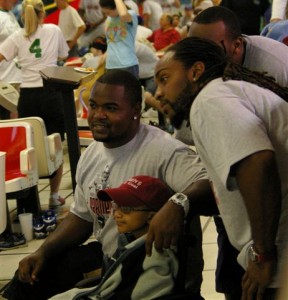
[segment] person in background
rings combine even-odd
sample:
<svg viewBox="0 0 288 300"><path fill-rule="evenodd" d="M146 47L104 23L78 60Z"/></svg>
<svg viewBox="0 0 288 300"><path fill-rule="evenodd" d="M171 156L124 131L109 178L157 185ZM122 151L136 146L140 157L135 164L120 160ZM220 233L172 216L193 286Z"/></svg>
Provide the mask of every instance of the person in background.
<svg viewBox="0 0 288 300"><path fill-rule="evenodd" d="M171 192L165 184L159 179L149 176L139 175L128 179L118 187L105 189L101 190L97 193L99 200L112 202L111 214L113 215L119 233L118 242L118 247L112 257L104 257L101 273L102 280L96 287L85 289L73 289L67 292L52 297L53 300L78 299L85 296L89 299L96 297L108 299L115 297L119 299L152 299L171 294L177 274L178 266L178 262L175 255L176 247L164 250L161 254L154 248L151 257L145 256L145 236L148 230L150 222L153 217L171 196Z"/></svg>
<svg viewBox="0 0 288 300"><path fill-rule="evenodd" d="M139 76L139 69L138 60L135 51L135 39L137 30L138 20L135 11L128 9L123 0L100 0L100 5L103 12L107 17L107 19L105 27L107 43L107 51L103 57L102 64L106 58L106 70L119 69L129 71L137 77Z"/></svg>
<svg viewBox="0 0 288 300"><path fill-rule="evenodd" d="M91 143L81 156L77 167L76 180L77 184L74 196L74 200L69 213L52 234L48 236L38 250L23 259L19 264L19 268L4 295L11 300L34 299L40 300L45 299L74 287L76 283L84 278L84 273L89 273L101 267L103 255L113 256L117 247L118 234L116 225L110 213L111 204L99 200L97 194L100 189L116 187L131 177L141 174L158 178L167 184L172 191L176 192L164 206L173 210L173 215L165 229L165 235L154 233L156 250L162 249L162 238L177 245L177 235L182 232L183 221L178 226L173 222L177 215L184 217L185 211L189 220L190 215L197 214L211 215L217 212L216 205L205 170L197 155L188 146L172 138L169 134L158 128L141 123L140 118L142 99L142 91L140 83L133 74L122 70L112 70L107 72L96 81L91 91L88 121L95 141ZM91 235L93 231L97 241L82 245ZM163 207L153 218L165 208ZM175 224L178 229L175 233ZM195 296L200 295L198 290Z"/></svg>
<svg viewBox="0 0 288 300"><path fill-rule="evenodd" d="M143 15L144 26L152 30L153 31L159 29L160 26L159 22L161 17L163 13L163 9L159 3L152 0L139 0L140 6L141 4L143 8L142 17Z"/></svg>
<svg viewBox="0 0 288 300"><path fill-rule="evenodd" d="M0 0L0 45L13 33L20 29L20 27L14 15L11 11L14 5L18 1L12 0ZM20 67L16 64L14 60L9 61L2 61L0 64L0 81L8 82L21 82L22 80Z"/></svg>
<svg viewBox="0 0 288 300"><path fill-rule="evenodd" d="M106 18L102 12L100 5L100 0L80 0L79 7L78 11L84 22L86 26L86 31L82 34L78 40L78 45L80 49L87 47L91 44L96 37L105 34L105 20Z"/></svg>
<svg viewBox="0 0 288 300"><path fill-rule="evenodd" d="M95 69L96 69L99 67L99 63L101 59L102 56L106 53L107 47L106 37L104 36L100 36L96 38L90 46L90 52L92 55L93 56L89 56L84 62L82 66L83 67L91 67Z"/></svg>
<svg viewBox="0 0 288 300"><path fill-rule="evenodd" d="M242 1L234 0L222 0L220 5L230 9L236 14L240 22L241 30L243 34L252 35L259 35L261 30L261 20L264 15L265 11L269 8L270 4L269 0L253 1L255 0L240 0Z"/></svg>
<svg viewBox="0 0 288 300"><path fill-rule="evenodd" d="M153 31L152 35L147 38L153 45L156 51L164 51L177 42L181 39L179 32L172 26L173 20L172 16L167 14L163 14L160 19L160 28L154 31Z"/></svg>
<svg viewBox="0 0 288 300"><path fill-rule="evenodd" d="M227 8L220 6L216 6L207 9L196 16L190 28L188 36L206 38L213 41L223 48L230 60L235 63L241 64L248 69L260 72L265 72L276 79L276 82L283 86L287 86L288 78L288 67L286 63L288 56L285 46L278 42L263 37L242 35L240 23L234 12ZM218 245L219 249L216 272L216 290L225 294L226 299L237 299L241 298L241 282L244 271L239 265L236 260L238 252L231 244L228 238L227 234L220 216L215 216L214 219L218 234Z"/></svg>
<svg viewBox="0 0 288 300"><path fill-rule="evenodd" d="M23 3L23 12L24 28L10 35L0 46L0 62L5 60L10 61L17 57L20 65L21 65L22 81L20 88L20 97L18 103L18 113L20 118L24 117L35 116L41 117L44 121L48 134L59 132L63 141L65 131L62 98L61 92L55 89L44 87L42 79L39 71L48 66L57 65L57 59L65 59L68 55L69 48L59 27L53 24L43 24L43 20L45 16L44 3L40 0L25 0ZM65 199L61 197L58 193L62 177L63 165L61 165L54 176L49 179L50 183L50 187L49 208L55 208L65 204Z"/></svg>
<svg viewBox="0 0 288 300"><path fill-rule="evenodd" d="M279 20L281 21L273 22L271 23L266 25L261 32L261 34L259 35L273 39L282 43L288 46L288 20Z"/></svg>
<svg viewBox="0 0 288 300"><path fill-rule="evenodd" d="M287 164L285 162L288 145L285 133L288 129L288 105L286 101L288 94L288 89L280 86L270 77L257 72L253 72L237 64L231 63L222 48L212 41L198 38L187 38L172 46L160 60L155 69L157 88L156 95L166 113L177 129L185 119L190 121L193 139L198 153L207 169L223 221L232 245L239 251L238 262L246 270L242 282L242 300L251 299L274 299L280 285L279 278L283 264L285 248L287 248L288 208ZM149 231L170 216L166 210L166 215L159 216L151 222Z"/></svg>
<svg viewBox="0 0 288 300"><path fill-rule="evenodd" d="M69 5L68 0L56 0L56 5L60 10L58 26L59 26L70 49L69 53L69 57L79 57L78 51L78 47L77 43L78 39L84 32L86 28L84 22L80 16L75 8Z"/></svg>
<svg viewBox="0 0 288 300"><path fill-rule="evenodd" d="M282 20L287 19L287 13L288 5L287 0L273 0L272 3L272 9L270 22L276 22Z"/></svg>

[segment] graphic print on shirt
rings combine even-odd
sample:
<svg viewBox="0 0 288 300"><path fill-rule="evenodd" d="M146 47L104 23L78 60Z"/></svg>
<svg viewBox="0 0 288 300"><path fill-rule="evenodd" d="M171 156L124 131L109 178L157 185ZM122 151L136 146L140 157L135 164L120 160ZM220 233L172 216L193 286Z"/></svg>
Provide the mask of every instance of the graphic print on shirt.
<svg viewBox="0 0 288 300"><path fill-rule="evenodd" d="M35 56L35 58L41 58L42 56L42 50L40 44L40 39L38 38L34 40L29 49L29 52L34 54Z"/></svg>
<svg viewBox="0 0 288 300"><path fill-rule="evenodd" d="M97 218L102 217L104 220L104 215L106 215L110 214L111 208L111 202L107 201L101 201L97 198L97 194L99 190L109 188L110 186L108 179L109 179L110 174L109 165L106 165L102 173L103 174L96 174L95 179L93 183L89 188L89 203L91 210L99 217Z"/></svg>
<svg viewBox="0 0 288 300"><path fill-rule="evenodd" d="M108 23L107 30L107 38L110 42L114 42L114 43L121 40L125 40L125 39L127 35L127 30L125 24L125 22L121 21L120 22L118 18L115 19L117 20L110 19L110 22Z"/></svg>

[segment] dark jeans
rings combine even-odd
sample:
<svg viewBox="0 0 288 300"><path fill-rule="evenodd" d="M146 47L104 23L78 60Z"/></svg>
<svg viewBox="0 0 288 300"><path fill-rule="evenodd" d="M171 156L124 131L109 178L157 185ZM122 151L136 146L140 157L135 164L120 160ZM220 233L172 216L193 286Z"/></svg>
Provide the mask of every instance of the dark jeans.
<svg viewBox="0 0 288 300"><path fill-rule="evenodd" d="M35 282L33 286L27 283L24 283L18 280L17 271L15 274L8 287L5 291L3 296L10 300L44 300L49 298L56 294L63 292L74 287L76 283L84 278L83 274L88 273L101 267L103 255L102 250L102 245L97 242L92 242L88 244L76 247L56 257L52 258L48 261L46 266L39 275L39 281Z"/></svg>
<svg viewBox="0 0 288 300"><path fill-rule="evenodd" d="M241 300L241 293L242 289L241 285L242 279L245 273L244 269L238 264L237 259L239 252L231 245L229 240L223 223L221 217L215 216L214 219L215 224L218 235L217 239L218 247L218 253L216 271L216 291L220 293L229 294L234 294L235 296L232 300L236 300L239 298L235 295L240 295Z"/></svg>
<svg viewBox="0 0 288 300"><path fill-rule="evenodd" d="M239 252L231 245L229 240L221 217L215 216L214 219L218 235L218 252L216 272L216 291L220 293L225 293L225 300L241 300L242 293L242 289L241 285L242 279L245 273L244 269L238 264L237 259ZM275 300L278 289L273 289L266 289L263 300Z"/></svg>

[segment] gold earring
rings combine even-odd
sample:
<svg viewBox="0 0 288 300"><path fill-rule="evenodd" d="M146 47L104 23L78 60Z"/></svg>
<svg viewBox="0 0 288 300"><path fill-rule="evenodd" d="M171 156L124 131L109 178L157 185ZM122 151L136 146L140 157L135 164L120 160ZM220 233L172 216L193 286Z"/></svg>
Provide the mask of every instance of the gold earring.
<svg viewBox="0 0 288 300"><path fill-rule="evenodd" d="M193 79L193 82L196 82L197 80L197 78L195 76Z"/></svg>

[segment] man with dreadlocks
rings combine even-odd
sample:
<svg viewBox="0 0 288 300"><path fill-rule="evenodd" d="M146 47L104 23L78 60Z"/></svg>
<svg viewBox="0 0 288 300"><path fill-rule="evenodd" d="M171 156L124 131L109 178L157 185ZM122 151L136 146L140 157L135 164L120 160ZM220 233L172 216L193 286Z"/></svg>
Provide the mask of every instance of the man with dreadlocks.
<svg viewBox="0 0 288 300"><path fill-rule="evenodd" d="M239 19L233 11L225 7L215 6L207 9L195 17L189 31L188 36L206 38L213 41L223 48L227 56L232 62L240 64L249 69L254 71L265 72L275 78L276 82L283 86L288 86L288 52L285 45L276 41L260 36L252 36L242 35ZM245 271L240 268L236 260L238 253L229 241L222 221L220 216L214 216L214 220L218 234L218 255L216 273L216 291L225 294L225 300L236 300L241 299L241 280Z"/></svg>
<svg viewBox="0 0 288 300"><path fill-rule="evenodd" d="M158 86L156 94L163 110L169 117L176 128L180 126L185 118L190 120L194 142L211 180L219 209L230 241L239 252L238 261L246 271L242 281L242 300L250 299L273 299L279 286L279 277L284 258L283 253L287 243L288 232L288 166L286 161L288 153L288 105L285 100L288 100L288 88L282 88L271 78L244 68L228 61L223 49L213 42L198 38L186 38L169 49L156 66L155 74ZM170 220L174 213L166 208L152 221L147 239L147 245L153 240L153 231L160 225L165 228L164 220Z"/></svg>

